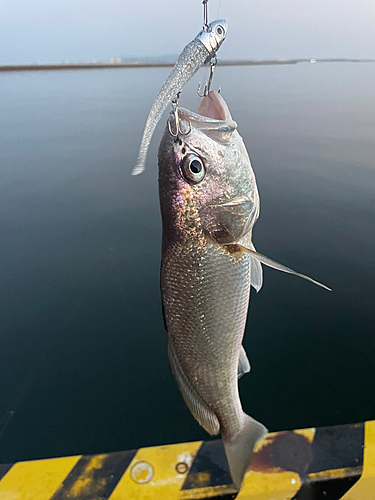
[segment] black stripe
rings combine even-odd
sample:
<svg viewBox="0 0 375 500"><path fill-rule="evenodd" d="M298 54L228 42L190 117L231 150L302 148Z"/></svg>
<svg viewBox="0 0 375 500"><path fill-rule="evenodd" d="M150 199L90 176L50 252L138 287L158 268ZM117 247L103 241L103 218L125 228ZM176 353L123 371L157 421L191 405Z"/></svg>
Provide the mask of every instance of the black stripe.
<svg viewBox="0 0 375 500"><path fill-rule="evenodd" d="M0 480L4 477L11 468L14 465L12 464L1 464L0 467Z"/></svg>
<svg viewBox="0 0 375 500"><path fill-rule="evenodd" d="M186 490L205 487L212 487L232 484L232 482L227 461L222 442L221 440L217 440L213 441L203 442L195 458L181 490Z"/></svg>
<svg viewBox="0 0 375 500"><path fill-rule="evenodd" d="M311 446L312 454L312 460L308 468L306 475L302 476L303 483L301 488L293 498L293 500L338 500L343 497L361 477L363 464L364 436L364 424L355 424L330 427L318 428ZM351 469L351 475L346 477L323 479L324 471L336 469ZM307 474L320 473L322 473L322 478L318 478L313 482L310 481Z"/></svg>
<svg viewBox="0 0 375 500"><path fill-rule="evenodd" d="M364 435L364 424L345 425L321 428L317 429L312 445L312 453L313 459L307 471L307 474L330 470L345 468L361 467L363 463Z"/></svg>
<svg viewBox="0 0 375 500"><path fill-rule="evenodd" d="M316 481L309 484L304 484L294 497L292 500L338 500L342 498L360 478L360 473L359 475L333 479L328 479L320 481Z"/></svg>
<svg viewBox="0 0 375 500"><path fill-rule="evenodd" d="M317 428L312 444L304 436L292 431L282 432L270 437L258 452L253 457L254 470L267 470L274 467L298 473L303 481L308 474L344 468L361 468L363 464L364 424L356 424L321 428Z"/></svg>
<svg viewBox="0 0 375 500"><path fill-rule="evenodd" d="M132 451L112 453L106 456L100 469L94 469L92 475L92 481L87 489L79 496L80 500L91 500L94 498L98 500L107 500L120 480L135 455L137 450L130 450ZM82 457L73 468L62 484L58 491L54 494L50 500L66 500L71 499L71 489L85 472L91 461L96 455Z"/></svg>

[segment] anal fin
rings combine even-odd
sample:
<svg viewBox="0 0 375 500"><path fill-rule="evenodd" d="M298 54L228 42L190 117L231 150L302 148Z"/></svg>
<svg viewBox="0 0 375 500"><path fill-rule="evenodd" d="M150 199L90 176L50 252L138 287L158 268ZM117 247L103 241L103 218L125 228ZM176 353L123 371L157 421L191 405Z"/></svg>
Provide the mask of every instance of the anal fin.
<svg viewBox="0 0 375 500"><path fill-rule="evenodd" d="M250 363L246 354L245 350L243 346L242 345L240 351L239 355L238 368L237 376L238 374L238 379L242 377L246 373L250 372L251 368Z"/></svg>

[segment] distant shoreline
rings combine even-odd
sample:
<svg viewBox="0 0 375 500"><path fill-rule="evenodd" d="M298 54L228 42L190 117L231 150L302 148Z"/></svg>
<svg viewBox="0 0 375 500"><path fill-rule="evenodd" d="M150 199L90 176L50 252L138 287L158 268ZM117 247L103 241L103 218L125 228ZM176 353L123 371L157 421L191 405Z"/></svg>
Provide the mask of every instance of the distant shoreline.
<svg viewBox="0 0 375 500"><path fill-rule="evenodd" d="M29 71L73 70L92 69L141 68L154 68L173 67L175 63L170 62L133 61L135 62L108 63L110 62L98 63L73 63L51 64L28 64L6 65L0 65L0 72ZM218 65L223 66L249 66L272 65L288 65L300 63L337 62L349 62L364 63L375 62L375 59L292 59L288 60L226 60L218 61Z"/></svg>

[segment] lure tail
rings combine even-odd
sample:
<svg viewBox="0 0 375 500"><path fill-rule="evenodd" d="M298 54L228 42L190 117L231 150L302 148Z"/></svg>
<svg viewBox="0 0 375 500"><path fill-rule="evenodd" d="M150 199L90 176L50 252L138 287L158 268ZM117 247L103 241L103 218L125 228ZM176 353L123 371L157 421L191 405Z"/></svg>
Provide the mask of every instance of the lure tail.
<svg viewBox="0 0 375 500"><path fill-rule="evenodd" d="M185 85L205 62L209 56L209 53L203 44L196 38L186 46L180 55L177 62L172 71L163 85L156 99L153 104L148 116L142 138L136 165L132 172L132 175L138 175L144 171L149 146L155 129L162 115L169 103L182 89Z"/></svg>

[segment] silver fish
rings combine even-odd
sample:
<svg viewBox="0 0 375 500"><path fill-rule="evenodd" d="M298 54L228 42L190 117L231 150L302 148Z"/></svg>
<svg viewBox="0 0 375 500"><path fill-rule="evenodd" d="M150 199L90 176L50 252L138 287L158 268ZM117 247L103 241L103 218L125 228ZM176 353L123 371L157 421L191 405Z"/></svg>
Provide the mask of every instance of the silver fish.
<svg viewBox="0 0 375 500"><path fill-rule="evenodd" d="M251 285L259 290L262 285L262 273L261 262L286 272L297 273L256 252L252 242L252 228L259 215L260 202L255 178L245 146L223 98L217 92L210 92L201 102L198 114L179 108L180 125L190 130L189 134L172 137L167 126L159 148L159 192L163 226L161 289L165 323L168 335L168 353L173 372L186 404L200 425L211 435L221 434L234 485L239 489L250 461L254 445L268 434L266 427L245 413L241 407L237 378L250 370L250 365L242 345Z"/></svg>
<svg viewBox="0 0 375 500"><path fill-rule="evenodd" d="M144 171L149 146L152 136L157 124L172 98L182 91L184 86L198 70L203 65L207 63L215 56L217 51L225 39L227 32L227 23L223 18L212 22L195 37L183 50L179 56L175 65L162 87L152 107L148 116L142 138L136 165L132 171L132 175L137 175Z"/></svg>

